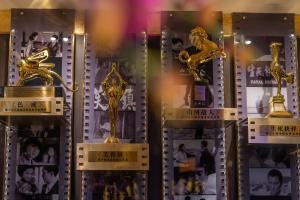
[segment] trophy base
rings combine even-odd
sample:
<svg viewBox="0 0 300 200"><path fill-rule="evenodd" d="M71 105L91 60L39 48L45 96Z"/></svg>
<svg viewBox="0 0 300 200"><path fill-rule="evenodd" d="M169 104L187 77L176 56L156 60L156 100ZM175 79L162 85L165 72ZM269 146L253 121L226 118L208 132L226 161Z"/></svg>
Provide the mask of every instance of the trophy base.
<svg viewBox="0 0 300 200"><path fill-rule="evenodd" d="M47 116L63 116L64 104L63 91L61 87L53 87L51 86L47 87L41 86L43 87L33 86L35 87L21 86L19 87L15 86L10 87L0 87L0 116L42 116L40 115Z"/></svg>
<svg viewBox="0 0 300 200"><path fill-rule="evenodd" d="M116 144L120 143L118 138L114 137L107 137L104 142L106 144Z"/></svg>
<svg viewBox="0 0 300 200"><path fill-rule="evenodd" d="M286 107L284 105L284 101L285 101L283 96L272 96L269 102L270 109L270 113L267 116L267 118L291 118L293 117L291 113L287 111Z"/></svg>

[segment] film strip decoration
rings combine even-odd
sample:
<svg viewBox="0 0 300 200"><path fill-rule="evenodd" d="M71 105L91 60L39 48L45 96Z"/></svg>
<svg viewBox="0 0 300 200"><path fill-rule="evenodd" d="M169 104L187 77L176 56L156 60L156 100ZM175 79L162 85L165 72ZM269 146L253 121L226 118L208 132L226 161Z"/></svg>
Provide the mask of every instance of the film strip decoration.
<svg viewBox="0 0 300 200"><path fill-rule="evenodd" d="M173 153L172 149L174 148L173 139L173 135L174 129L170 128L170 124L168 122L167 115L174 117L175 120L177 115L173 113L170 115L168 114L170 105L166 101L162 101L162 110L161 114L162 118L162 128L163 162L163 198L167 200L168 199L174 198L173 193L174 195L174 182L173 157ZM227 199L227 186L228 182L226 180L226 145L225 128L225 124L221 123L221 128L217 128L216 139L217 150L216 155L216 166L220 167L216 169L217 173L216 184L217 190L216 194L218 199ZM213 60L213 87L214 99L213 104L215 108L224 108L224 84L223 71L224 63L222 58L217 58ZM170 49L172 49L171 42L171 36L170 29L163 24L162 32L161 47L162 74L165 75L169 74L172 70L172 58L170 55ZM218 45L222 47L224 46L223 41L223 32L221 31L219 35L215 38L214 38ZM178 14L175 12L165 12L163 15L164 18L173 17ZM190 17L190 13L186 12L184 13ZM235 120L235 111L233 111L233 117ZM176 121L173 123L181 123L183 121ZM194 195L185 195L188 196L196 196ZM202 197L201 195L197 195L198 197ZM179 17L181 12L178 12ZM182 195L178 198L183 198ZM185 125L184 128L188 128ZM214 119L219 119L218 117ZM201 112L201 109L198 110Z"/></svg>
<svg viewBox="0 0 300 200"><path fill-rule="evenodd" d="M254 45L256 52L260 51L264 52L268 49L271 42L282 42L284 45L284 57L285 61L283 65L286 71L295 74L295 81L289 86L287 86L286 93L287 108L295 118L299 116L298 105L298 100L297 81L298 83L296 57L297 53L296 46L296 39L294 33L294 16L289 14L282 14L278 15L272 14L261 14L235 13L233 16L234 42L234 58L236 74L236 90L238 121L237 150L238 160L238 199L247 200L251 198L255 198L255 195L251 190L250 182L253 181L254 174L250 175L251 166L247 155L249 154L248 143L258 143L256 144L251 144L251 149L260 148L259 143L264 144L288 144L283 147L287 149L291 147L298 148L297 141L286 136L277 135L273 138L265 134L275 133L282 134L282 130L285 126L279 124L285 123L288 128L293 127L287 125L294 122L267 118L265 120L263 114L261 119L257 118L252 118L254 112L250 105L253 99L247 98L248 88L252 84L259 89L259 87L274 87L266 82L262 85L255 85L258 81L250 78L255 76L255 73L249 74L253 71L250 65L246 65L243 53L248 52L247 49L250 45ZM294 163L299 163L298 152L291 160L291 171L298 176L290 175L295 178L291 181L293 186L291 187L292 192L291 199L299 199L299 171L298 167L293 167ZM255 62L267 61L266 66L269 66L272 61L265 56L263 56ZM255 46L265 44L265 47ZM279 170L281 174L285 172ZM297 145L287 145L289 144L297 144ZM272 147L264 145L267 148ZM269 40L269 44L265 43ZM277 148L282 147L277 145ZM294 119L291 121L298 121ZM259 41L263 41L261 44Z"/></svg>
<svg viewBox="0 0 300 200"><path fill-rule="evenodd" d="M46 46L49 50L50 56L50 62L54 62L59 68L57 72L65 82L67 87L73 88L73 51L74 39L73 35L74 17L74 11L68 10L26 10L12 9L12 15L13 16L10 44L8 86L15 86L19 77L18 73L17 62L22 58L27 57L32 53L32 49L37 50ZM41 196L41 198L52 197L66 200L70 199L71 185L71 163L72 141L72 113L73 95L71 91L65 90L65 92L60 91L60 95L65 94L63 111L64 115L62 121L59 116L51 118L49 121L53 121L55 127L59 126L55 133L59 133L55 138L44 136L41 138L34 138L34 139L56 146L50 150L56 157L53 162L60 164L57 167L47 166L37 162L37 168L33 164L27 165L21 164L18 168L30 168L34 169L32 176L35 179L32 185L33 190L30 192L22 190L21 194L27 196L33 195L34 197ZM16 157L20 158L21 156L16 154L22 150L17 150L21 144L16 142L20 139L18 135L20 130L18 123L8 124L6 131L6 154L4 196L5 199L16 199L19 194L15 193L17 187L21 180L17 177L17 163L22 163ZM44 189L37 181L45 172L46 168L59 176L59 179L51 190ZM41 120L39 125L43 127L43 132L38 134L44 134L45 129L47 122L46 117L32 118ZM48 19L47 15L61 19L59 24ZM17 185L17 179L19 180Z"/></svg>
<svg viewBox="0 0 300 200"><path fill-rule="evenodd" d="M134 138L134 143L146 144L147 142L147 79L147 72L148 58L147 37L145 31L135 35L135 63L133 63L136 67L137 72L136 81L137 83L134 89L136 102L135 115L136 118L135 123L136 128ZM96 78L94 74L99 63L99 61L93 48L90 42L88 34L85 35L85 69L84 92L84 114L83 141L84 145L90 144L88 145L103 143L102 139L95 139L95 134L90 130L95 130L95 123L97 123L94 109L95 89ZM90 199L93 192L90 191L89 184L91 178L90 174L95 172L82 171L82 194L81 199L86 200ZM138 173L138 178L140 195L139 199L143 200L147 200L147 173ZM104 172L98 171L96 176L103 174L105 174Z"/></svg>

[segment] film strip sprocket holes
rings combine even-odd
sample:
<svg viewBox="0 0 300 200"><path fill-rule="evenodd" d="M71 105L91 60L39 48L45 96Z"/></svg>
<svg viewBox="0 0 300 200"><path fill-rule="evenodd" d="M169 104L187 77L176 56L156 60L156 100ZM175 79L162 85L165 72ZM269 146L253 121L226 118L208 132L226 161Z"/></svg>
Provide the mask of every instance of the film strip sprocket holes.
<svg viewBox="0 0 300 200"><path fill-rule="evenodd" d="M166 107L167 106L165 102L162 102L162 111L161 115L162 123L162 134L163 156L162 155L163 163L163 196L165 200L167 200L171 198L173 192L172 189L172 174L170 173L173 169L173 164L172 166L173 158L172 151L169 150L173 148L172 139L172 129L165 127L165 122L164 115ZM218 153L217 158L219 162L216 166L221 166L217 170L217 193L218 199L227 199L227 193L226 170L226 145L225 128L219 128L219 138L220 142L218 147L219 149ZM224 63L221 58L213 60L214 73L214 77L216 77L214 80L214 107L223 108L224 106L224 77L223 68ZM162 70L162 74L166 73L169 71L171 60L169 55L168 57L168 51L170 48L170 44L168 39L169 35L168 31L164 28L161 35L161 56ZM220 46L224 46L223 39L223 34L221 34L218 39L218 43Z"/></svg>
<svg viewBox="0 0 300 200"><path fill-rule="evenodd" d="M64 145L64 156L65 164L60 166L60 167L65 174L64 181L65 179L66 183L63 190L64 198L66 200L70 199L71 187L71 170L72 148L72 109L66 109L64 113L65 118L67 122L65 125L65 131L63 140L65 144ZM72 88L74 83L73 81L74 79L73 72L74 72L73 68L74 42L74 35L67 35L64 37L68 38L68 42L63 46L62 76L66 83L69 88ZM73 108L73 92L65 90L66 97L65 100L67 104L68 104L70 108Z"/></svg>
<svg viewBox="0 0 300 200"><path fill-rule="evenodd" d="M17 62L16 53L16 36L14 28L10 33L10 41L9 58L9 64L8 84L10 86L14 86L15 84L15 80L17 79L18 75L18 70L16 66Z"/></svg>
<svg viewBox="0 0 300 200"><path fill-rule="evenodd" d="M137 34L136 49L136 64L138 72L137 82L139 83L136 89L137 106L136 109L136 126L138 129L135 136L136 142L147 143L147 88L147 80L148 54L147 37L145 32L141 32L140 34ZM93 74L95 65L97 64L96 55L88 38L88 34L86 34L85 39L85 61L84 100L84 114L83 141L86 143L91 143L92 139L90 136L90 130L93 130L94 116L94 91L91 91L92 85L95 81L95 78ZM86 200L88 195L88 172L82 171L82 192L81 199ZM140 185L142 198L141 200L147 199L147 174L141 174L142 184Z"/></svg>

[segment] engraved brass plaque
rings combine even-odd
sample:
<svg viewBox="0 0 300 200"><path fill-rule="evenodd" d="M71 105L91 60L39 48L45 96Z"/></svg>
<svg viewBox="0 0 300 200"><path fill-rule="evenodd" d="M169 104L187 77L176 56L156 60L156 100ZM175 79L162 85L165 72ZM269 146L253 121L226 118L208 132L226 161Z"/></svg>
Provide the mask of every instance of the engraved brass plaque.
<svg viewBox="0 0 300 200"><path fill-rule="evenodd" d="M226 121L227 120L232 121L237 120L237 113L236 108L177 108L175 109L167 109L166 112L166 120L222 120Z"/></svg>
<svg viewBox="0 0 300 200"><path fill-rule="evenodd" d="M248 118L248 139L249 143L272 144L300 144L300 120L291 118Z"/></svg>
<svg viewBox="0 0 300 200"><path fill-rule="evenodd" d="M0 98L0 116L26 116L45 115L62 116L63 114L63 98L61 97L52 98L46 97L42 97L44 98Z"/></svg>
<svg viewBox="0 0 300 200"><path fill-rule="evenodd" d="M144 171L149 169L149 158L148 160L149 152L149 148L148 144L120 144L116 143L98 144L94 144L79 143L77 146L77 170L140 170Z"/></svg>

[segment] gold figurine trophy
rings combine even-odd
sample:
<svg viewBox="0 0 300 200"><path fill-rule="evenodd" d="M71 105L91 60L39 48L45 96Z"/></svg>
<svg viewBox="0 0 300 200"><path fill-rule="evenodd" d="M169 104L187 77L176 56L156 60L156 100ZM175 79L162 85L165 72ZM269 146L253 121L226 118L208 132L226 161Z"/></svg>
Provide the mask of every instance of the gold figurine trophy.
<svg viewBox="0 0 300 200"><path fill-rule="evenodd" d="M212 41L209 40L206 32L203 28L199 27L197 27L192 30L191 31L189 35L189 39L191 43L199 52L196 53L191 55L185 50L181 51L179 54L178 58L182 63L186 63L188 68L188 72L192 75L195 81L199 81L199 82L203 81L203 78L200 73L198 67L199 65L207 62L218 57L226 58L226 55L222 48Z"/></svg>
<svg viewBox="0 0 300 200"><path fill-rule="evenodd" d="M277 83L277 95L272 97L271 98L269 102L270 110L270 111L267 117L286 118L291 118L292 114L291 113L287 111L286 107L284 105L285 100L283 95L281 93L282 81L285 80L287 84L293 84L294 80L294 74L285 72L279 62L279 55L281 43L273 42L270 46L272 57L272 61L270 66L270 70L272 75L276 81Z"/></svg>
<svg viewBox="0 0 300 200"><path fill-rule="evenodd" d="M127 83L122 77L119 72L118 72L116 63L114 63L113 62L111 71L107 74L105 78L101 84L104 92L108 100L109 110L109 114L111 129L111 136L105 139L105 143L119 143L119 139L116 136L117 123L118 115L118 106L121 99L125 91L127 84ZM114 78L118 78L118 84L116 79ZM112 76L115 75L115 77Z"/></svg>

